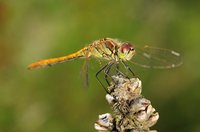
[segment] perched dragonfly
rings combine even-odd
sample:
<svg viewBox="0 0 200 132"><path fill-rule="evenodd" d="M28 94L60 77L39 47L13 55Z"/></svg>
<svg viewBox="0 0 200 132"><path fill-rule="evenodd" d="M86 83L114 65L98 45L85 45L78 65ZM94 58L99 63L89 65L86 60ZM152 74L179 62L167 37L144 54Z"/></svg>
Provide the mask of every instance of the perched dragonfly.
<svg viewBox="0 0 200 132"><path fill-rule="evenodd" d="M122 63L125 67L127 69L134 75L133 71L130 69L126 62L130 62L136 65L147 68L158 68L162 69L173 68L178 66L182 64L181 58L179 53L172 50L147 46L140 48L128 42L122 42L116 39L108 38L102 38L104 39L97 40L93 42L87 46L74 53L61 57L56 58L52 58L38 61L33 63L28 66L28 69L32 70L33 69L41 68L54 65L55 64L60 63L79 58L85 58L86 60L85 66L87 72L87 67L88 61L90 57L94 57L98 59L106 60L109 62L99 70L96 74L96 76L98 80L107 92L107 90L106 89L100 81L98 77L99 73L103 71L105 71L105 78L107 78L109 71L113 64Z"/></svg>

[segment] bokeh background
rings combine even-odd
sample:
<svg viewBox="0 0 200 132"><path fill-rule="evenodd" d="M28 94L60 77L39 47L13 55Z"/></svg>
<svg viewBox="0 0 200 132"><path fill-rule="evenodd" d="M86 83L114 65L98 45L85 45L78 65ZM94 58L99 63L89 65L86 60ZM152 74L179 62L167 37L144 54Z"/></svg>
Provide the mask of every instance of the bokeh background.
<svg viewBox="0 0 200 132"><path fill-rule="evenodd" d="M166 1L154 0L124 0L116 1L98 0L94 1L90 0L20 0L1 0L0 3L0 132L72 132L95 131L93 125L99 115L107 112L111 112L110 108L105 99L105 93L95 78L95 74L99 67L95 66L89 70L89 78L90 84L89 88L84 89L80 73L81 67L84 61L80 60L72 61L49 68L31 71L26 70L27 65L32 62L41 59L52 57L57 57L71 53L85 46L94 40L105 37L110 37L132 42L140 46L148 44L148 45L162 47L172 49L181 52L184 64L181 67L169 70L161 70L145 69L135 66L134 71L139 76L143 83L143 95L148 99L152 101L152 104L160 114L160 118L157 124L152 128L162 132L176 131L179 132L200 132L200 87L200 53L200 2L196 0L170 0ZM91 63L91 67L97 64Z"/></svg>

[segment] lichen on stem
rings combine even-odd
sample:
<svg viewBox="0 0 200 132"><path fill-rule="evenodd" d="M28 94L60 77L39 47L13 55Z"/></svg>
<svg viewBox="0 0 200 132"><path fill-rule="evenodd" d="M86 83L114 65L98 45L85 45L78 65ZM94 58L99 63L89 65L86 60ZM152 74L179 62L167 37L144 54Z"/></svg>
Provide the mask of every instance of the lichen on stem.
<svg viewBox="0 0 200 132"><path fill-rule="evenodd" d="M153 132L157 130L150 130L150 126L151 127L157 123L159 116L158 112L153 108L150 101L142 96L141 94L142 90L142 86L141 81L137 78L133 78L129 79L119 74L120 75L116 75L112 76L112 79L111 84L108 88L108 89L110 93L106 95L106 99L111 106L112 106L113 114L108 113L100 115L99 114L99 118L95 123L95 129L100 132L106 132L104 131L113 132Z"/></svg>

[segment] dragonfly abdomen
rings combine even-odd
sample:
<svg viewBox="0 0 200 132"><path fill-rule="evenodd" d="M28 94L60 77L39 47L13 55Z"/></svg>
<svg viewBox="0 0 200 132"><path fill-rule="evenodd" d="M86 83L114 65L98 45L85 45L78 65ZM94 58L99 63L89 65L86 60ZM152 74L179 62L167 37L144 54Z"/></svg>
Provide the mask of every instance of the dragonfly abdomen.
<svg viewBox="0 0 200 132"><path fill-rule="evenodd" d="M82 57L86 57L85 56L82 50L79 51L66 56L56 58L52 58L38 61L33 63L28 66L29 71L30 70L34 69L43 68L49 66L51 66L55 64L64 62L68 61Z"/></svg>

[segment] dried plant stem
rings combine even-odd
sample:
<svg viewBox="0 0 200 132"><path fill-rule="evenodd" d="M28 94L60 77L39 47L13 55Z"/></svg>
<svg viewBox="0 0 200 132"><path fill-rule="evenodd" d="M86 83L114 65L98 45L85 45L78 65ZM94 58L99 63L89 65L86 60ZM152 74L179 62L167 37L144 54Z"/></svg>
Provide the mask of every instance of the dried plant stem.
<svg viewBox="0 0 200 132"><path fill-rule="evenodd" d="M106 132L104 131L113 132L153 132L157 130L150 130L150 126L151 127L156 124L157 121L159 117L159 115L152 106L150 101L145 98L141 95L142 89L141 81L137 78L133 78L129 79L121 75L114 75L116 76L112 76L112 80L111 85L108 89L110 93L106 95L106 98L108 102L112 107L113 111L113 115L112 115L108 113L100 115L99 114L99 118L95 123L95 129L99 131L100 132Z"/></svg>

